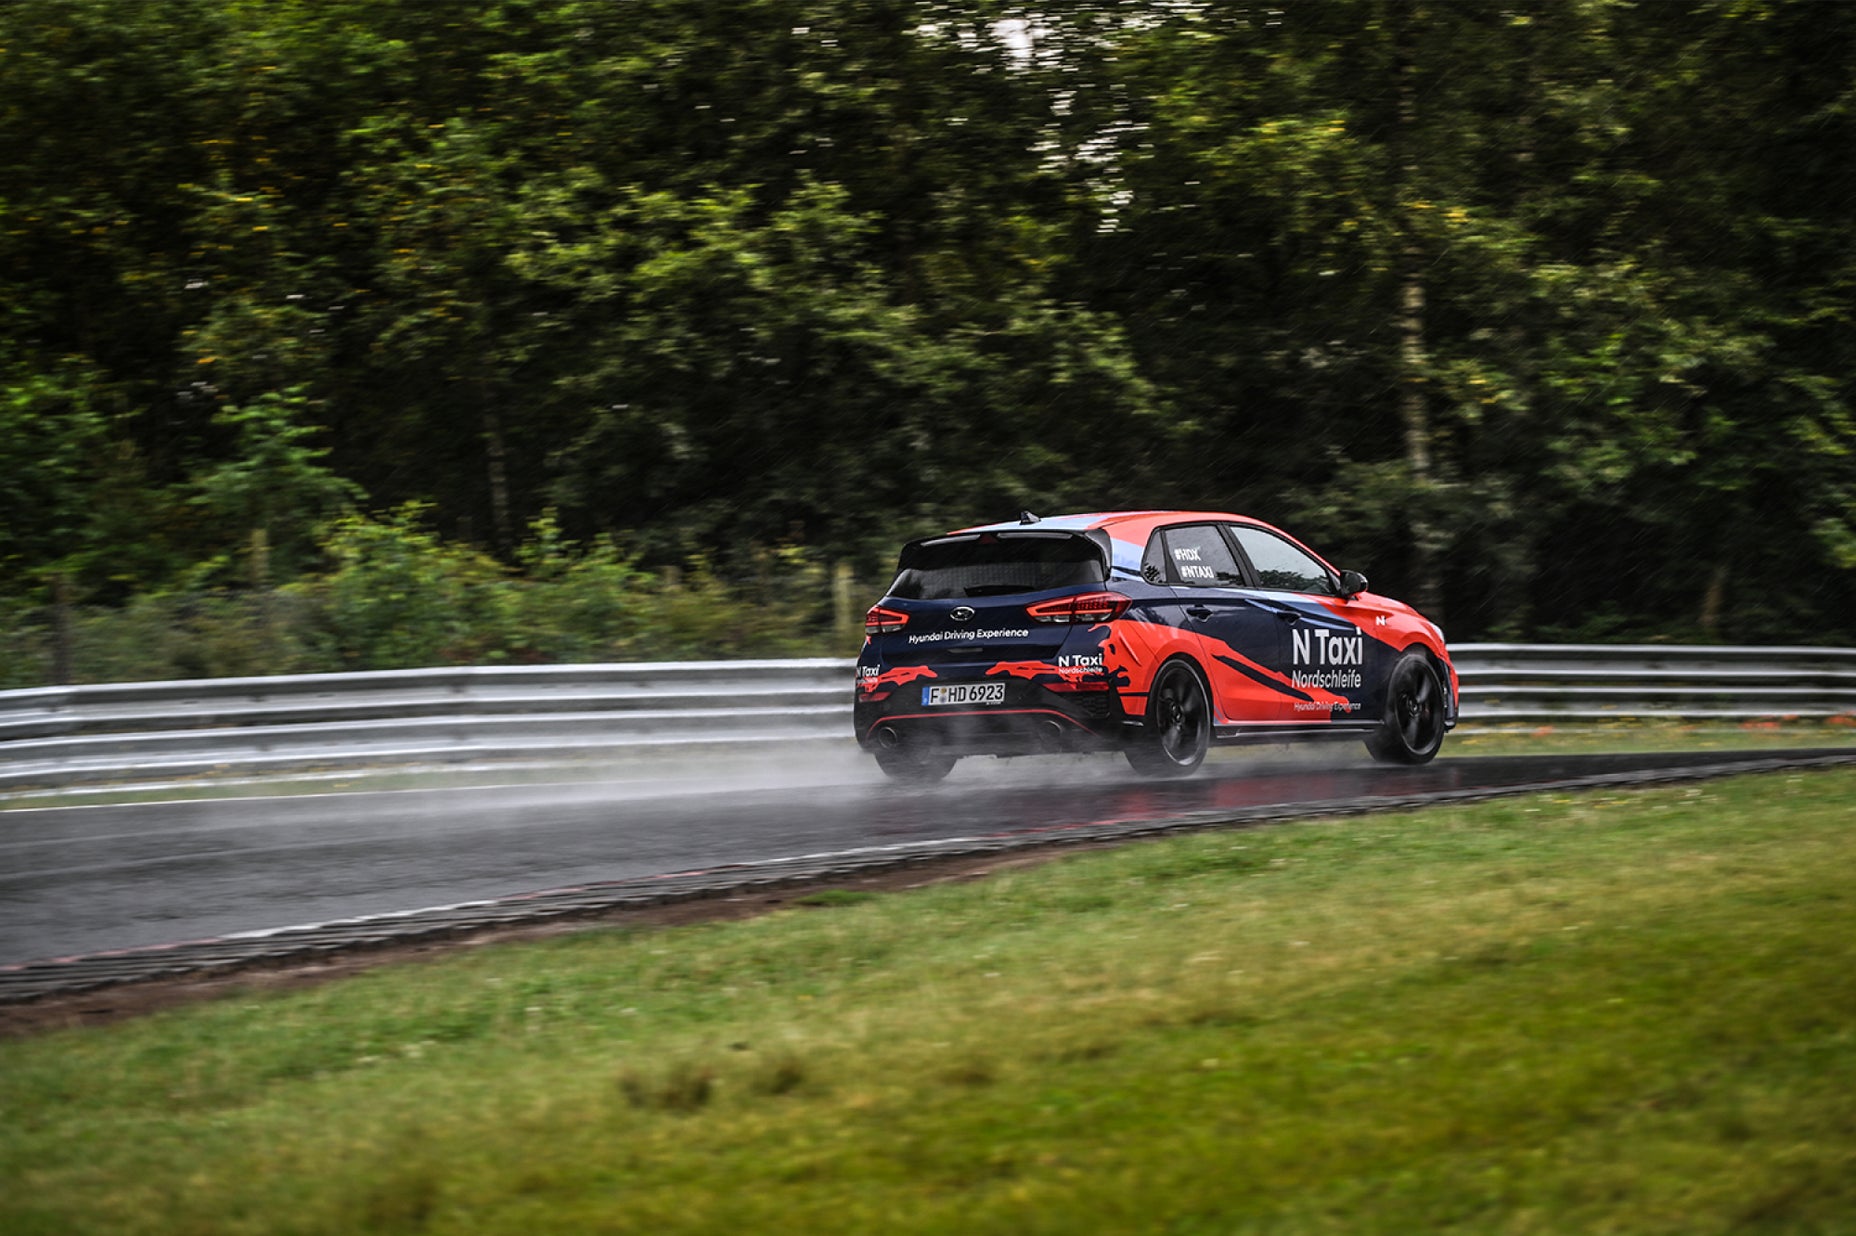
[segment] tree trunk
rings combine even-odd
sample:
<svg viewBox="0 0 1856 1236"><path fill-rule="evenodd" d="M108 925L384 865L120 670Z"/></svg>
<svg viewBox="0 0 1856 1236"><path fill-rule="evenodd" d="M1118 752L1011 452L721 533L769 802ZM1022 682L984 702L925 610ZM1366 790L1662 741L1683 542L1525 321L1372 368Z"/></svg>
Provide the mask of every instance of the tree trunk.
<svg viewBox="0 0 1856 1236"><path fill-rule="evenodd" d="M1725 590L1729 575L1729 569L1725 560L1716 563L1709 576L1702 601L1698 624L1703 632L1710 638L1718 636L1721 613L1724 605Z"/></svg>
<svg viewBox="0 0 1856 1236"><path fill-rule="evenodd" d="M53 620L54 626L52 675L53 685L67 685L74 681L74 641L69 576L61 570L52 577Z"/></svg>
<svg viewBox="0 0 1856 1236"><path fill-rule="evenodd" d="M507 451L500 417L486 396L482 404L482 418L492 519L492 529L497 551L506 556L512 552L515 544L512 524L507 473Z"/></svg>
<svg viewBox="0 0 1856 1236"><path fill-rule="evenodd" d="M253 616L257 629L258 644L262 673L281 673L276 652L275 619L271 581L269 536L267 527L256 527L250 533L249 566Z"/></svg>
<svg viewBox="0 0 1856 1236"><path fill-rule="evenodd" d="M1396 138L1399 169L1395 206L1403 232L1398 259L1399 280L1398 349L1399 406L1405 459L1414 503L1408 515L1412 547L1412 603L1432 621L1441 621L1442 595L1439 574L1444 537L1434 507L1436 484L1433 455L1433 435L1428 412L1425 334L1426 310L1425 255L1416 224L1420 172L1418 155L1416 70L1413 43L1424 10L1395 8L1394 65L1397 105Z"/></svg>

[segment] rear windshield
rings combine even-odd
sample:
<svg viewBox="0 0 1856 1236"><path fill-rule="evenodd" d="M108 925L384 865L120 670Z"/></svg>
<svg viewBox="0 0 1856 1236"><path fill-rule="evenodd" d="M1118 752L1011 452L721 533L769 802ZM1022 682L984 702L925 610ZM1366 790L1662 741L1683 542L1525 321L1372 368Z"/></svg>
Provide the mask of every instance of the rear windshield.
<svg viewBox="0 0 1856 1236"><path fill-rule="evenodd" d="M889 594L900 599L933 600L971 598L1043 591L1073 585L1101 584L1106 578L1102 551L1086 537L1065 535L1037 536L987 533L943 538L912 544L904 549L900 572Z"/></svg>

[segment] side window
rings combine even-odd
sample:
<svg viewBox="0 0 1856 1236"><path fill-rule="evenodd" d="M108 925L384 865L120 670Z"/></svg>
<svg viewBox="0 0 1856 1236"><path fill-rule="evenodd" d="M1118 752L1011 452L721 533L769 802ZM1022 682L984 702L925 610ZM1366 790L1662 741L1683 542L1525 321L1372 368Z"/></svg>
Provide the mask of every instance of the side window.
<svg viewBox="0 0 1856 1236"><path fill-rule="evenodd" d="M1242 571L1215 525L1193 525L1166 529L1162 532L1168 562L1173 580L1188 586L1244 586Z"/></svg>
<svg viewBox="0 0 1856 1236"><path fill-rule="evenodd" d="M1305 551L1278 536L1255 527L1232 525L1231 530L1257 573L1259 586L1263 588L1327 595L1338 595L1333 579L1325 567Z"/></svg>

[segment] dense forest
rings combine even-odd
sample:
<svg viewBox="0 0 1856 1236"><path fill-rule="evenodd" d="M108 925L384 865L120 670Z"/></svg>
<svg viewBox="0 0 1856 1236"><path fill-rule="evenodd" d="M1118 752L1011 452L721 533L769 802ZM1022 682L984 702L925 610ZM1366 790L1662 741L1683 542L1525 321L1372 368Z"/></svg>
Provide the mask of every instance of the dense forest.
<svg viewBox="0 0 1856 1236"><path fill-rule="evenodd" d="M932 0L6 0L0 22L0 625L45 654L6 682L70 676L70 627L142 614L119 643L234 611L263 637L240 653L76 668L80 676L825 648L834 580L873 601L900 539L1017 512L1192 505L1272 520L1440 619L1453 637L1849 642L1856 617L1856 4L1775 0L1273 0L1080 0L1036 6Z"/></svg>

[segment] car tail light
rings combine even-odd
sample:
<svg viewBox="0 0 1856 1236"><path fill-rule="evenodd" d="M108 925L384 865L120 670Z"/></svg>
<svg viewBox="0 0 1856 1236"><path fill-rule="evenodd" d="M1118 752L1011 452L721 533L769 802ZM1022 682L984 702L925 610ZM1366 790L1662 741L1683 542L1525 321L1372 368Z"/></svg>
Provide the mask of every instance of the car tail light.
<svg viewBox="0 0 1856 1236"><path fill-rule="evenodd" d="M890 633L899 631L908 624L909 616L905 613L889 609L878 605L870 608L866 613L865 630L867 635Z"/></svg>
<svg viewBox="0 0 1856 1236"><path fill-rule="evenodd" d="M1031 619L1044 623L1078 623L1097 624L1111 621L1120 616L1129 606L1130 598L1118 593L1102 591L1061 598L1028 606L1026 612Z"/></svg>

